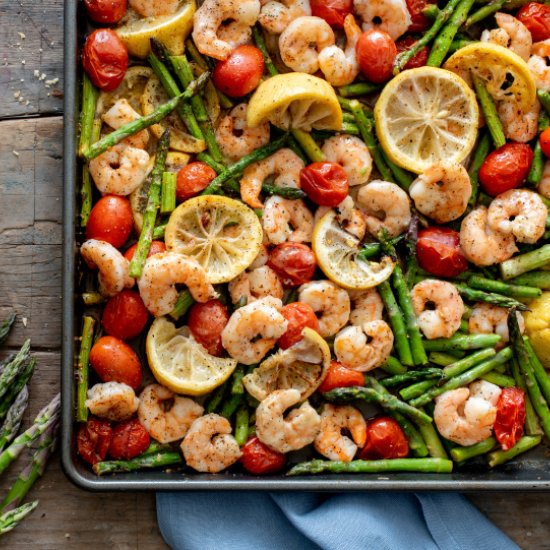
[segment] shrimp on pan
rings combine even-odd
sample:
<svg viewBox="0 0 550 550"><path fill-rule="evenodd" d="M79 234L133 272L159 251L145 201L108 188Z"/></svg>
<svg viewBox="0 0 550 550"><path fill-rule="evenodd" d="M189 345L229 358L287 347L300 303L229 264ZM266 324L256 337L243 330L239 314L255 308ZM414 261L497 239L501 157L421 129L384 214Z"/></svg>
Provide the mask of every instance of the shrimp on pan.
<svg viewBox="0 0 550 550"><path fill-rule="evenodd" d="M377 29L387 32L394 41L406 32L411 23L411 18L405 0L353 0L354 12L361 18L363 30Z"/></svg>
<svg viewBox="0 0 550 550"><path fill-rule="evenodd" d="M341 227L347 232L357 237L360 241L364 238L367 228L365 217L359 208L356 208L355 203L352 197L349 194L344 200L335 207L336 213L336 218ZM316 213L317 222L328 210L319 213L319 218Z"/></svg>
<svg viewBox="0 0 550 550"><path fill-rule="evenodd" d="M498 114L503 126L506 138L521 143L526 143L532 140L538 134L538 123L541 106L539 102L535 101L532 108L528 112L523 111L516 101L512 100L498 102Z"/></svg>
<svg viewBox="0 0 550 550"><path fill-rule="evenodd" d="M533 44L531 51L531 55L527 63L534 77L537 88L548 91L550 90L550 63L548 59L550 56L550 39L547 39Z"/></svg>
<svg viewBox="0 0 550 550"><path fill-rule="evenodd" d="M509 312L508 309L490 304L481 302L476 304L473 308L471 315L468 321L468 329L471 334L477 333L486 334L497 334L501 336L501 340L498 345L506 344L509 340L509 334L507 321ZM521 333L523 333L525 328L525 323L523 317L520 312L516 312L516 314Z"/></svg>
<svg viewBox="0 0 550 550"><path fill-rule="evenodd" d="M243 272L228 284L228 288L232 303L237 304L244 300L244 305L248 304L258 299L270 296L278 299L282 299L284 294L283 286L278 276L273 269L265 265L249 271Z"/></svg>
<svg viewBox="0 0 550 550"><path fill-rule="evenodd" d="M302 16L311 16L311 9L309 0L283 0L279 1L271 0L261 0L262 5L258 21L263 28L268 32L272 34L281 34L290 23L295 19Z"/></svg>
<svg viewBox="0 0 550 550"><path fill-rule="evenodd" d="M274 244L280 244L286 241L295 242L311 242L313 230L313 216L306 204L302 199L286 199L279 196L272 196L265 202L262 223L264 231L269 243Z"/></svg>
<svg viewBox="0 0 550 550"><path fill-rule="evenodd" d="M112 382L98 383L88 390L86 404L91 413L99 417L114 421L122 421L131 417L138 410L139 400L131 387L123 383L111 381Z"/></svg>
<svg viewBox="0 0 550 550"><path fill-rule="evenodd" d="M143 17L154 17L174 14L177 10L179 6L179 0L128 0L130 7Z"/></svg>
<svg viewBox="0 0 550 550"><path fill-rule="evenodd" d="M372 169L372 158L368 148L360 138L345 134L341 134L330 138L325 141L322 147L322 151L325 156L327 161L337 163L342 166L348 177L349 186L357 186L368 182Z"/></svg>
<svg viewBox="0 0 550 550"><path fill-rule="evenodd" d="M140 118L141 115L131 106L127 99L121 98L116 101L109 110L102 115L102 120L112 128L115 130L126 124L134 121ZM145 129L125 139L124 142L136 148L145 149L150 139L149 130Z"/></svg>
<svg viewBox="0 0 550 550"><path fill-rule="evenodd" d="M496 12L495 18L498 28L490 30L487 29L482 32L480 40L483 42L491 42L509 49L521 57L524 61L528 61L529 57L531 53L532 41L531 33L523 23L516 18L509 14L501 12Z"/></svg>
<svg viewBox="0 0 550 550"><path fill-rule="evenodd" d="M353 326L360 326L366 323L377 320L382 320L383 316L384 306L383 302L377 290L373 288L366 290L354 290L348 291L351 303L351 309L349 321Z"/></svg>

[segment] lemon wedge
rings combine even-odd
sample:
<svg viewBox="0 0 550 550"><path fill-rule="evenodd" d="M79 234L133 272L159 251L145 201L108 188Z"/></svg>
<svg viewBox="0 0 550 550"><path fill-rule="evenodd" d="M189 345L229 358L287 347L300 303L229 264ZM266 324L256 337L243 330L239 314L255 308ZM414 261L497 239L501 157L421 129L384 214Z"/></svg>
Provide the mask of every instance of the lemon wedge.
<svg viewBox="0 0 550 550"><path fill-rule="evenodd" d="M285 130L294 129L300 129L306 131L313 129L326 130L340 130L342 126L343 116L334 88L325 80L305 73L293 72L273 76L260 84L250 100L247 111L247 124L251 127L256 127L265 121Z"/></svg>

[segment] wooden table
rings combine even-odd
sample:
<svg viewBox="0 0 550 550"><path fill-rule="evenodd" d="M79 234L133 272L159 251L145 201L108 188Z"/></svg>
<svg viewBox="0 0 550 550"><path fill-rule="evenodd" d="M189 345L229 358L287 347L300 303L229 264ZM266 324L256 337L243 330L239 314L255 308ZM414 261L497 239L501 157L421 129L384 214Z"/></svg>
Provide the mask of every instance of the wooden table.
<svg viewBox="0 0 550 550"><path fill-rule="evenodd" d="M62 57L63 51L62 0L4 0L0 8L0 205L0 319L13 309L19 314L17 324L8 342L9 350L17 349L27 337L31 339L38 366L31 385L31 406L26 418L27 423L59 389L61 327L61 295L62 191ZM29 498L40 499L39 508L19 528L2 538L0 546L14 550L39 547L44 550L92 546L97 548L157 550L166 547L156 525L154 495L145 493L94 494L81 491L67 481L56 458L51 462L45 475L33 488ZM547 495L488 493L469 496L471 500L524 549L550 549L548 521ZM23 465L20 460L0 482L0 494L4 493Z"/></svg>

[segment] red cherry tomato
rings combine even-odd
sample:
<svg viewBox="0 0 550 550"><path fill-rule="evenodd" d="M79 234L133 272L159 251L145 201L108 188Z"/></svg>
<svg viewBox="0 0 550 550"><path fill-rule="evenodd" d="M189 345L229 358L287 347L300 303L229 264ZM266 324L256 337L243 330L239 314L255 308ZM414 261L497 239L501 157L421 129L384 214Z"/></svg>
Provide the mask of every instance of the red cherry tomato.
<svg viewBox="0 0 550 550"><path fill-rule="evenodd" d="M138 292L131 290L124 290L108 300L103 311L101 322L104 330L109 335L124 340L132 339L141 333L147 322L149 314Z"/></svg>
<svg viewBox="0 0 550 550"><path fill-rule="evenodd" d="M408 32L422 32L431 27L432 21L421 12L429 5L436 2L428 0L406 0L407 8L411 17L411 24L408 28Z"/></svg>
<svg viewBox="0 0 550 550"><path fill-rule="evenodd" d="M147 256L148 257L159 253L166 252L166 246L164 242L160 241L153 240L150 247ZM137 242L125 251L124 256L128 261L132 260L134 255L137 248Z"/></svg>
<svg viewBox="0 0 550 550"><path fill-rule="evenodd" d="M197 195L205 189L208 185L217 175L215 171L204 162L197 161L189 164L180 169L177 175L177 180L176 197L178 202L182 202Z"/></svg>
<svg viewBox="0 0 550 550"><path fill-rule="evenodd" d="M518 12L516 16L528 29L532 36L533 42L543 41L550 38L550 6L541 3L531 2L521 8Z"/></svg>
<svg viewBox="0 0 550 550"><path fill-rule="evenodd" d="M105 420L99 419L91 416L88 421L80 426L77 435L77 444L78 454L87 462L93 465L105 459L110 445L113 431L109 422Z"/></svg>
<svg viewBox="0 0 550 550"><path fill-rule="evenodd" d="M108 195L101 198L92 208L86 228L86 238L102 240L108 242L118 249L128 240L133 228L133 216L130 202L126 198L113 195Z"/></svg>
<svg viewBox="0 0 550 550"><path fill-rule="evenodd" d="M131 347L123 341L112 336L103 336L96 341L90 352L90 363L100 379L104 382L114 381L126 384L136 390L140 387L142 380L142 370L141 363L137 355Z"/></svg>
<svg viewBox="0 0 550 550"><path fill-rule="evenodd" d="M85 6L89 17L96 22L106 24L114 24L119 22L125 14L127 9L127 0L84 0Z"/></svg>
<svg viewBox="0 0 550 550"><path fill-rule="evenodd" d="M189 313L188 321L188 325L191 332L196 341L203 345L211 355L220 356L223 354L223 348L221 340L221 334L229 319L229 314L226 306L216 299L203 303L197 303L192 306Z"/></svg>
<svg viewBox="0 0 550 550"><path fill-rule="evenodd" d="M533 158L533 152L529 145L517 143L507 143L489 154L483 163L479 171L479 180L485 192L492 196L498 195L508 190L516 188L523 184L529 172Z"/></svg>
<svg viewBox="0 0 550 550"><path fill-rule="evenodd" d="M367 422L367 440L365 446L360 452L359 458L367 460L403 458L407 457L409 453L409 443L400 425L392 417L378 417Z"/></svg>
<svg viewBox="0 0 550 550"><path fill-rule="evenodd" d="M299 243L286 242L278 245L269 253L268 266L274 270L281 280L284 286L298 286L312 280L316 267L316 262L315 255L311 249L307 245Z"/></svg>
<svg viewBox="0 0 550 550"><path fill-rule="evenodd" d="M373 29L365 32L360 36L356 46L356 51L361 72L366 79L374 83L383 83L389 80L392 76L393 64L398 51L395 43L389 34L383 31Z"/></svg>
<svg viewBox="0 0 550 550"><path fill-rule="evenodd" d="M284 349L288 348L302 339L302 331L306 326L318 332L319 330L319 323L314 311L308 304L301 302L294 302L284 306L280 312L288 322L287 331L278 339L278 344L280 348Z"/></svg>
<svg viewBox="0 0 550 550"><path fill-rule="evenodd" d="M98 29L93 32L87 37L82 54L83 67L94 85L104 91L111 91L117 88L123 79L127 70L129 59L128 52L126 47L116 33L110 29Z"/></svg>
<svg viewBox="0 0 550 550"><path fill-rule="evenodd" d="M349 188L348 177L342 166L336 163L330 162L315 162L303 168L300 173L300 181L302 189L312 201L319 205L332 207L336 206L346 198Z"/></svg>
<svg viewBox="0 0 550 550"><path fill-rule="evenodd" d="M253 91L259 85L264 69L264 59L260 50L254 46L250 45L242 45L234 49L230 54L226 60L218 62L213 72L212 77L214 85L225 94L231 97L239 98Z"/></svg>
<svg viewBox="0 0 550 550"><path fill-rule="evenodd" d="M546 157L550 158L550 128L548 128L542 132L539 138L540 145L542 150Z"/></svg>
<svg viewBox="0 0 550 550"><path fill-rule="evenodd" d="M262 443L257 437L253 437L246 442L242 449L242 454L240 461L245 469L250 473L259 475L277 472L285 466L287 457L283 454L273 450Z"/></svg>
<svg viewBox="0 0 550 550"><path fill-rule="evenodd" d="M365 382L363 374L359 372L346 367L336 360L332 360L326 376L325 378L319 387L319 391L323 393L330 391L336 388L356 386L364 386Z"/></svg>
<svg viewBox="0 0 550 550"><path fill-rule="evenodd" d="M502 390L497 403L497 412L494 427L495 436L504 451L508 450L514 446L523 434L524 425L526 413L525 408L525 395L522 389L515 387L510 387Z"/></svg>
<svg viewBox="0 0 550 550"><path fill-rule="evenodd" d="M353 0L310 0L312 15L323 19L330 25L335 27L342 28L344 24L344 20L346 16L352 13L353 9Z"/></svg>
<svg viewBox="0 0 550 550"><path fill-rule="evenodd" d="M141 454L149 447L150 441L150 437L147 431L141 424L138 419L130 419L116 425L113 430L111 443L109 449L109 453L110 457L116 460L129 460Z"/></svg>
<svg viewBox="0 0 550 550"><path fill-rule="evenodd" d="M452 278L467 270L468 263L460 248L460 236L458 232L446 227L430 227L419 232L417 242L417 256L420 266L427 271L437 276Z"/></svg>
<svg viewBox="0 0 550 550"><path fill-rule="evenodd" d="M410 69L425 66L427 62L429 54L430 49L426 46L419 51L415 56L408 61L404 68L405 69ZM408 35L401 38L396 41L397 53L401 53L410 49L418 40L412 36Z"/></svg>

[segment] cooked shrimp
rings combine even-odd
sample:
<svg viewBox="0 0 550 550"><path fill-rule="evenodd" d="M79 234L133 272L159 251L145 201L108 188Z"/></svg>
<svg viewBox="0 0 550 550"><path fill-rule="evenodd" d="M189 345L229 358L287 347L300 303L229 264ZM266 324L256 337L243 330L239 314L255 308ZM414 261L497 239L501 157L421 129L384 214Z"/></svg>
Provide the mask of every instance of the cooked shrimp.
<svg viewBox="0 0 550 550"><path fill-rule="evenodd" d="M518 250L515 244L515 240L512 234L506 234L499 231L495 231L488 226L487 219L487 207L481 206L472 211L462 220L460 231L460 243L461 249L468 261L473 263L478 266L487 266L502 262L510 258Z"/></svg>
<svg viewBox="0 0 550 550"><path fill-rule="evenodd" d="M297 155L291 149L283 148L263 160L253 163L244 170L240 185L241 199L247 204L253 208L262 208L262 203L259 198L262 188L263 183L270 179L273 179L273 185L284 187L300 188L300 173L305 165L301 158Z"/></svg>
<svg viewBox="0 0 550 550"><path fill-rule="evenodd" d="M503 101L498 103L498 114L503 126L506 138L521 143L526 143L532 140L538 134L538 121L541 107L539 102L535 101L532 108L528 112L523 111L515 100Z"/></svg>
<svg viewBox="0 0 550 550"><path fill-rule="evenodd" d="M329 24L322 18L311 16L303 16L297 18L288 25L279 37L279 48L282 60L286 65L294 71L312 74L319 70L319 55L322 50L327 47L335 44L335 36L333 31Z"/></svg>
<svg viewBox="0 0 550 550"><path fill-rule="evenodd" d="M261 442L277 452L284 453L300 449L313 442L319 432L321 421L320 417L313 407L306 401L298 408L292 410L285 418L284 413L286 409L298 403L301 399L301 392L296 389L274 390L260 403L256 410L256 433Z"/></svg>
<svg viewBox="0 0 550 550"><path fill-rule="evenodd" d="M358 40L362 33L361 29L357 24L353 15L349 14L345 17L344 24L344 29L346 36L346 46L344 50L336 45L328 46L321 50L318 57L319 66L324 75L326 80L333 86L344 86L353 82L359 73L359 65L356 52L356 47Z"/></svg>
<svg viewBox="0 0 550 550"><path fill-rule="evenodd" d="M480 442L490 437L496 417L496 405L501 392L500 387L482 380L473 383L468 388L464 387L448 391L435 398L434 421L440 434L447 439L463 446L469 446Z"/></svg>
<svg viewBox="0 0 550 550"><path fill-rule="evenodd" d="M498 344L506 344L509 340L509 334L507 321L509 310L505 308L500 307L487 303L480 302L476 304L472 311L471 315L468 321L468 329L470 333L493 334L497 334L501 336L501 340ZM520 312L516 312L517 318L521 333L524 333L525 325L523 317Z"/></svg>
<svg viewBox="0 0 550 550"><path fill-rule="evenodd" d="M89 172L97 188L101 193L125 196L130 194L142 184L145 179L150 158L148 153L142 149L131 146L125 143L118 143L89 162Z"/></svg>
<svg viewBox="0 0 550 550"><path fill-rule="evenodd" d="M374 288L366 290L354 290L348 291L351 303L351 309L349 321L353 326L360 326L366 323L377 320L382 320L384 308L383 302L377 290Z"/></svg>
<svg viewBox="0 0 550 550"><path fill-rule="evenodd" d="M357 205L364 213L367 229L372 236L378 236L379 232L385 229L391 237L398 236L406 230L410 222L411 218L410 201L406 192L393 183L380 180L374 180L361 188L360 189L357 196Z"/></svg>
<svg viewBox="0 0 550 550"><path fill-rule="evenodd" d="M462 164L448 164L441 162L436 162L420 175L410 186L409 193L417 209L423 214L431 218L437 223L447 223L460 217L466 210L468 202L472 192L472 187L468 173Z"/></svg>
<svg viewBox="0 0 550 550"><path fill-rule="evenodd" d="M94 239L88 239L81 247L80 251L82 256L89 266L96 266L99 270L98 280L100 293L104 296L109 297L114 296L120 292L125 288L131 288L134 284L134 279L129 276L129 262L117 249L107 242Z"/></svg>
<svg viewBox="0 0 550 550"><path fill-rule="evenodd" d="M544 55L531 55L527 63L528 66L534 78L537 89L541 89L546 91L550 91L550 67L547 61L548 57L548 53ZM548 42L548 49L550 49L550 39L543 42Z"/></svg>
<svg viewBox="0 0 550 550"><path fill-rule="evenodd" d="M258 253L258 254L248 269L250 270L254 270L258 268L262 267L266 265L269 259L269 251L268 247L264 244L262 244Z"/></svg>
<svg viewBox="0 0 550 550"><path fill-rule="evenodd" d="M246 365L250 365L259 362L272 349L276 342L286 330L288 323L281 313L282 303L280 299L269 297L264 297L236 310L231 316L222 333L222 344L231 357Z"/></svg>
<svg viewBox="0 0 550 550"><path fill-rule="evenodd" d="M346 172L350 186L360 185L368 182L372 169L372 159L369 150L363 141L357 137L345 134L341 134L330 138L325 141L322 147L322 151L325 156L327 161L340 164Z"/></svg>
<svg viewBox="0 0 550 550"><path fill-rule="evenodd" d="M175 252L164 252L147 258L138 284L140 295L149 311L156 317L170 313L177 301L178 295L176 284L185 284L194 299L199 302L205 302L218 296L213 287L208 281L207 275L203 267L194 259Z"/></svg>
<svg viewBox="0 0 550 550"><path fill-rule="evenodd" d="M247 104L243 103L234 107L226 116L222 118L216 131L216 140L224 157L232 161L235 161L250 153L256 149L269 143L270 133L269 122L266 121L254 128L248 127L246 120Z"/></svg>
<svg viewBox="0 0 550 550"><path fill-rule="evenodd" d="M232 303L236 304L244 301L244 305L248 304L256 300L269 296L279 299L283 299L284 291L281 281L273 269L266 265L249 271L243 272L229 283L228 288Z"/></svg>
<svg viewBox="0 0 550 550"><path fill-rule="evenodd" d="M309 0L283 0L279 1L271 0L267 1L261 0L262 6L258 20L262 27L268 32L272 34L281 34L290 23L298 17L311 15L311 9Z"/></svg>
<svg viewBox="0 0 550 550"><path fill-rule="evenodd" d="M490 204L487 215L487 224L492 230L507 234L512 234L520 242L533 244L542 237L545 231L548 209L537 193L524 189L511 189L497 196Z"/></svg>
<svg viewBox="0 0 550 550"><path fill-rule="evenodd" d="M179 440L185 436L193 422L203 414L203 407L190 398L177 395L167 388L159 384L150 384L141 392L138 413L139 422L144 426L151 437L163 444Z"/></svg>
<svg viewBox="0 0 550 550"><path fill-rule="evenodd" d="M448 282L431 279L426 279L415 285L411 291L412 304L417 318L419 327L427 339L450 338L460 327L460 323L464 310L464 304L455 286Z"/></svg>
<svg viewBox="0 0 550 550"><path fill-rule="evenodd" d="M87 398L85 405L93 415L113 421L122 421L131 417L138 410L139 400L131 387L123 383L111 381L109 382L95 384L87 393Z"/></svg>
<svg viewBox="0 0 550 550"><path fill-rule="evenodd" d="M361 210L355 207L355 203L352 197L348 195L344 200L335 207L336 213L336 219L343 229L356 237L361 241L364 238L367 228L365 217L361 211Z"/></svg>
<svg viewBox="0 0 550 550"><path fill-rule="evenodd" d="M214 413L210 413L195 420L190 428L181 444L181 449L187 465L199 472L212 473L220 472L235 463L242 455L240 448L235 438L231 435L232 429L230 422L225 418Z"/></svg>
<svg viewBox="0 0 550 550"><path fill-rule="evenodd" d="M354 458L358 448L362 448L365 444L367 436L366 427L366 422L359 410L349 405L337 406L326 403L321 414L320 432L315 439L314 444L316 450L321 454L330 460L349 462ZM349 433L351 437L349 437L346 433Z"/></svg>
<svg viewBox="0 0 550 550"><path fill-rule="evenodd" d="M257 22L260 12L260 0L205 0L195 13L192 36L199 51L203 54L219 60L225 60L236 46L244 44L250 40L252 34L251 27ZM219 32L227 20L231 26L231 32L222 31L222 38ZM222 39L228 38L227 34L231 34L231 38L237 38L237 43Z"/></svg>
<svg viewBox="0 0 550 550"><path fill-rule="evenodd" d="M540 182L538 183L537 190L539 194L548 199L550 199L550 160L546 160L544 167L542 176Z"/></svg>
<svg viewBox="0 0 550 550"><path fill-rule="evenodd" d="M501 12L496 12L495 17L498 29L486 30L482 32L480 40L483 42L491 42L509 49L521 57L524 61L528 60L531 52L532 42L531 33L523 23L516 18L509 14Z"/></svg>
<svg viewBox="0 0 550 550"><path fill-rule="evenodd" d="M143 17L154 17L174 14L177 10L179 6L179 0L128 0L131 8Z"/></svg>
<svg viewBox="0 0 550 550"><path fill-rule="evenodd" d="M411 23L411 18L405 0L354 0L354 12L361 18L363 30L377 29L387 32L394 41L406 32Z"/></svg>
<svg viewBox="0 0 550 550"><path fill-rule="evenodd" d="M268 240L272 244L279 244L286 241L297 242L311 242L313 230L313 216L303 200L299 199L293 200L283 198L279 196L272 196L265 202L262 220L263 228Z"/></svg>
<svg viewBox="0 0 550 550"><path fill-rule="evenodd" d="M102 115L102 120L112 128L115 130L128 123L137 120L141 115L136 111L124 97L116 101L109 110ZM145 129L125 139L124 142L136 148L145 149L150 139L149 130Z"/></svg>
<svg viewBox="0 0 550 550"><path fill-rule="evenodd" d="M350 326L343 329L336 335L334 342L334 352L338 361L347 367L360 372L367 372L383 364L389 356L393 346L394 338L392 330L386 322L381 320L374 320L358 326Z"/></svg>
<svg viewBox="0 0 550 550"><path fill-rule="evenodd" d="M339 330L347 324L350 316L350 299L347 292L328 280L319 280L303 284L299 289L299 295L298 300L310 305L319 318L319 333L324 337L329 337L336 334Z"/></svg>

